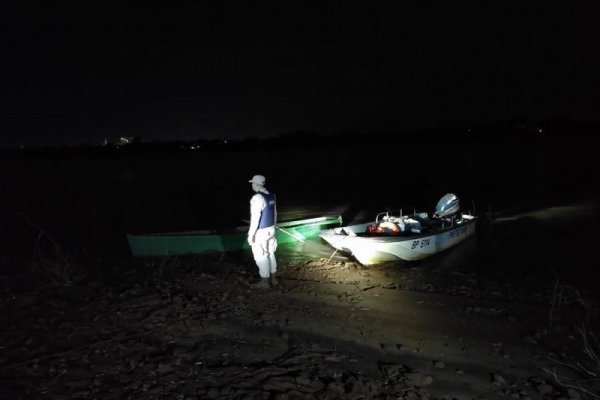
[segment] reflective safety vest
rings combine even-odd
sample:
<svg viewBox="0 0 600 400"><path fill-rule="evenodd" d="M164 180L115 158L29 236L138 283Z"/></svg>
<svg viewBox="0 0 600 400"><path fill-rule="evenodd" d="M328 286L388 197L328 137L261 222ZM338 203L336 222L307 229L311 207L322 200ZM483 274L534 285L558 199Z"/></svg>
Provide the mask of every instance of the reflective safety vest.
<svg viewBox="0 0 600 400"><path fill-rule="evenodd" d="M259 222L259 229L271 227L275 224L275 195L271 193L267 194L259 191L258 194L262 195L266 203L266 207L262 210Z"/></svg>

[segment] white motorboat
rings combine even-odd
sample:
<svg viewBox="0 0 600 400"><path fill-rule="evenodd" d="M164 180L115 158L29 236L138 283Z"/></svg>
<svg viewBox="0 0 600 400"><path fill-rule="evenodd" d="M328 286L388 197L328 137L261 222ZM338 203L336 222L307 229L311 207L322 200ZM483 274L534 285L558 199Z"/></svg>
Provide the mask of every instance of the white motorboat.
<svg viewBox="0 0 600 400"><path fill-rule="evenodd" d="M340 227L323 232L319 236L336 249L350 254L363 265L371 265L383 262L400 260L409 261L419 260L441 252L462 242L475 233L477 218L469 213L459 212L459 200L455 195L450 193L441 198L436 207L436 211L430 216L426 213L414 213L404 216L401 209L397 213L387 212L378 214L374 221L348 226Z"/></svg>

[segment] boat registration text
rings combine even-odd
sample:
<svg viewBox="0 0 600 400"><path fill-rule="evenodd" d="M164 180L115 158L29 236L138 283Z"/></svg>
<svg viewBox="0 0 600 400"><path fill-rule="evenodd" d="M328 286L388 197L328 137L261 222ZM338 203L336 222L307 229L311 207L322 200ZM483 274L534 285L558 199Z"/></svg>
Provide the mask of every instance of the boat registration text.
<svg viewBox="0 0 600 400"><path fill-rule="evenodd" d="M426 238L428 239L417 240L413 241L412 246L411 244L411 249L427 247L430 243L430 238Z"/></svg>

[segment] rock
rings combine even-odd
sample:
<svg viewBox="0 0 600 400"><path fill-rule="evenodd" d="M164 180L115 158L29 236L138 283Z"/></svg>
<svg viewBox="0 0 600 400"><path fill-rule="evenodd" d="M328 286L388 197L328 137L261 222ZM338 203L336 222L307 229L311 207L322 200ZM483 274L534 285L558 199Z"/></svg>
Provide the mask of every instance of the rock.
<svg viewBox="0 0 600 400"><path fill-rule="evenodd" d="M139 363L139 359L138 361L137 357L132 357L129 359L128 366L130 371L135 369L138 365Z"/></svg>
<svg viewBox="0 0 600 400"><path fill-rule="evenodd" d="M171 365L167 364L159 364L155 371L156 372L158 376L163 376L168 374L169 373L173 372L173 368Z"/></svg>
<svg viewBox="0 0 600 400"><path fill-rule="evenodd" d="M41 298L35 293L31 294L27 294L21 295L22 296L16 298L14 302L14 307L16 308L29 309L39 303Z"/></svg>
<svg viewBox="0 0 600 400"><path fill-rule="evenodd" d="M367 389L365 384L363 381L359 380L355 380L347 385L347 393L355 393L357 394L361 393L365 393Z"/></svg>
<svg viewBox="0 0 600 400"><path fill-rule="evenodd" d="M406 392L406 393L403 397L403 399L408 400L418 400L419 398L419 397L415 391L410 390Z"/></svg>
<svg viewBox="0 0 600 400"><path fill-rule="evenodd" d="M320 267L324 265L322 261L314 260L312 261L310 261L304 265L307 267Z"/></svg>
<svg viewBox="0 0 600 400"><path fill-rule="evenodd" d="M383 374L387 377L392 379L397 380L402 376L405 370L405 366L398 364L388 364L386 365L380 365L380 368Z"/></svg>
<svg viewBox="0 0 600 400"><path fill-rule="evenodd" d="M536 388L539 393L543 395L548 395L552 393L553 393L554 389L550 384L544 383L539 385Z"/></svg>
<svg viewBox="0 0 600 400"><path fill-rule="evenodd" d="M216 388L210 388L207 393L207 397L210 399L216 399L220 398L220 394L218 389Z"/></svg>
<svg viewBox="0 0 600 400"><path fill-rule="evenodd" d="M95 373L89 369L77 367L75 368L68 369L65 375L65 378L69 380L84 380L92 379L95 377Z"/></svg>
<svg viewBox="0 0 600 400"><path fill-rule="evenodd" d="M200 383L190 379L187 379L184 385L180 389L182 393L188 395L192 395L196 393L199 389L203 387L204 386Z"/></svg>
<svg viewBox="0 0 600 400"><path fill-rule="evenodd" d="M345 392L344 386L341 382L333 381L334 382L330 382L327 386L327 390L331 392L336 394L343 395Z"/></svg>
<svg viewBox="0 0 600 400"><path fill-rule="evenodd" d="M89 387L92 386L92 380L86 379L82 379L84 380L80 380L66 381L65 380L64 385L74 390L81 390Z"/></svg>
<svg viewBox="0 0 600 400"><path fill-rule="evenodd" d="M492 373L491 376L492 383L498 386L507 384L506 380L501 375Z"/></svg>
<svg viewBox="0 0 600 400"><path fill-rule="evenodd" d="M419 386L425 386L429 385L433 383L433 378L430 376L425 376L420 373L416 372L411 372L406 374L406 376L414 385Z"/></svg>
<svg viewBox="0 0 600 400"><path fill-rule="evenodd" d="M429 376L425 376L422 383L422 386L427 386L432 384L433 383L433 379L432 377L428 375Z"/></svg>
<svg viewBox="0 0 600 400"><path fill-rule="evenodd" d="M434 365L436 369L437 368L441 369L445 368L445 363L441 361L434 361Z"/></svg>
<svg viewBox="0 0 600 400"><path fill-rule="evenodd" d="M300 377L296 378L296 384L300 385L302 386L301 390L304 392L314 393L324 389L325 386L321 381L317 380L312 380L306 377Z"/></svg>
<svg viewBox="0 0 600 400"><path fill-rule="evenodd" d="M423 285L422 290L426 292L435 292L436 290L434 286L430 283L427 283Z"/></svg>
<svg viewBox="0 0 600 400"><path fill-rule="evenodd" d="M283 393L289 390L295 390L298 386L292 377L282 376L284 377L272 377L267 380L262 384L262 388L267 391L283 392Z"/></svg>
<svg viewBox="0 0 600 400"><path fill-rule="evenodd" d="M532 344L538 344L538 342L533 336L529 335L528 335L524 338L524 342L525 341Z"/></svg>

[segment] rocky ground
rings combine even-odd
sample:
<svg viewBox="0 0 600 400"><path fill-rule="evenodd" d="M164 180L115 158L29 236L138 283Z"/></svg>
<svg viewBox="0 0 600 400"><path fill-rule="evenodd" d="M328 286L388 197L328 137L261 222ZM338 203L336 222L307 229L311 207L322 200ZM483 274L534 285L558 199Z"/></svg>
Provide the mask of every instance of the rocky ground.
<svg viewBox="0 0 600 400"><path fill-rule="evenodd" d="M71 286L42 284L22 272L3 275L0 341L0 395L7 399L248 399L502 399L594 398L594 382L584 381L574 366L578 360L591 374L595 364L586 363L586 347L571 327L578 321L571 307L579 299L552 281L523 279L503 282L468 270L427 269L395 264L364 268L348 259L281 260L278 288L261 290L251 288L257 273L248 254L153 260L123 260L102 272L75 279Z"/></svg>

